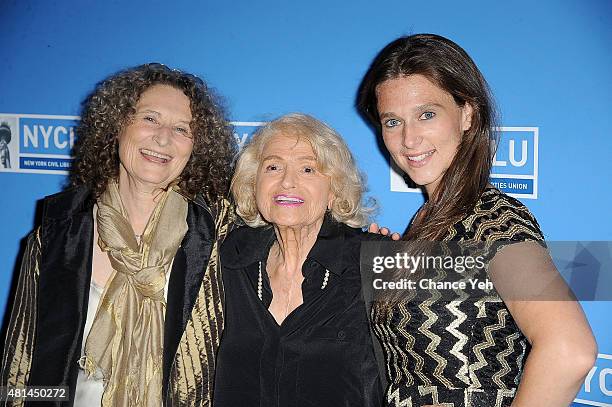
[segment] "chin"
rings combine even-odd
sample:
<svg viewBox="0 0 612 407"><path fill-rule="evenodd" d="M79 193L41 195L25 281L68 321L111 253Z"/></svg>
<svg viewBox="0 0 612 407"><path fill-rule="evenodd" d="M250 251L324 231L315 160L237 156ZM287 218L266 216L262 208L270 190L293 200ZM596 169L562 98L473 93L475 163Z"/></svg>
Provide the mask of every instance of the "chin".
<svg viewBox="0 0 612 407"><path fill-rule="evenodd" d="M309 223L304 220L305 219L285 218L277 218L273 220L270 223L278 227L297 228L305 226Z"/></svg>
<svg viewBox="0 0 612 407"><path fill-rule="evenodd" d="M286 220L282 219L284 220L274 220L270 222L272 224L279 227L295 227L300 225L301 223L297 221L290 220Z"/></svg>
<svg viewBox="0 0 612 407"><path fill-rule="evenodd" d="M423 187L434 182L440 178L442 174L420 173L415 173L414 171L406 172L406 173L415 184L421 187Z"/></svg>
<svg viewBox="0 0 612 407"><path fill-rule="evenodd" d="M160 174L152 173L152 171L145 171L141 174L136 174L138 179L142 180L143 182L147 182L147 183L159 185L168 183L169 178L168 174Z"/></svg>

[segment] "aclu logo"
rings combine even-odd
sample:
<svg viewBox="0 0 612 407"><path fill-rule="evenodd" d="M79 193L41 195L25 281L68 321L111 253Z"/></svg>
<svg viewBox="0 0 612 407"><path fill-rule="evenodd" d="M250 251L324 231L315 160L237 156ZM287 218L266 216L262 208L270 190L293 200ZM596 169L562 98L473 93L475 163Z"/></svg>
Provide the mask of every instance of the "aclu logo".
<svg viewBox="0 0 612 407"><path fill-rule="evenodd" d="M230 122L234 130L234 136L238 145L238 149L241 151L245 144L259 128L267 124L267 122Z"/></svg>
<svg viewBox="0 0 612 407"><path fill-rule="evenodd" d="M537 199L538 183L538 139L539 129L535 127L497 127L499 141L493 161L490 183L505 193L518 198ZM410 188L403 179L401 170L392 163L390 170L390 179L391 191L400 192L421 192L420 188Z"/></svg>
<svg viewBox="0 0 612 407"><path fill-rule="evenodd" d="M575 402L587 405L596 406L604 406L612 407L612 355L604 354L599 354L595 365L588 374L582 387L575 400Z"/></svg>
<svg viewBox="0 0 612 407"><path fill-rule="evenodd" d="M491 183L502 191L516 197L523 198L537 199L538 163L538 143L539 127L500 127L499 132L499 143L493 161L491 177Z"/></svg>
<svg viewBox="0 0 612 407"><path fill-rule="evenodd" d="M72 164L71 151L74 145L75 137L75 131L78 121L78 116L32 115L34 114L0 114L0 159L0 171L9 172L43 173L50 174L67 174Z"/></svg>

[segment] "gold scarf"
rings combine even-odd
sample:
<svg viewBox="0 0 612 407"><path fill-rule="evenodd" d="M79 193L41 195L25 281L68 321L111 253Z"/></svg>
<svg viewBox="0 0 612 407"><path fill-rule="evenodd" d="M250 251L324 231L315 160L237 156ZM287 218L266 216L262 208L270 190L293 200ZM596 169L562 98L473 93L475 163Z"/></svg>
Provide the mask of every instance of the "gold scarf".
<svg viewBox="0 0 612 407"><path fill-rule="evenodd" d="M117 184L112 181L98 201L97 222L99 237L98 243L103 252L107 252L114 274L106 287L85 345L85 355L82 364L89 376L101 371L104 382L104 392L102 398L102 406L160 406L162 402L163 333L166 304L164 293L167 271L186 232L187 203L184 197L171 189L163 193L152 213L139 243L127 218L127 213L122 205Z"/></svg>

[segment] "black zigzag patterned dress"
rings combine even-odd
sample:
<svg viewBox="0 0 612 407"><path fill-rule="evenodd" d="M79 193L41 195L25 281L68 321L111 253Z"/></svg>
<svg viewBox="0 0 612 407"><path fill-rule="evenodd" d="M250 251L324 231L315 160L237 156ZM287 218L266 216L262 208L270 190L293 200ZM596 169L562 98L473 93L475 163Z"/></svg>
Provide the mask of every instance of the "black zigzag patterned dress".
<svg viewBox="0 0 612 407"><path fill-rule="evenodd" d="M375 303L372 309L372 321L375 332L384 350L389 384L386 394L387 406L400 407L418 407L431 404L440 404L446 407L502 407L511 405L522 374L523 366L530 349L529 343L518 327L499 295L493 290L487 294L454 300L398 301L391 307ZM486 189L472 212L451 227L443 240L463 242L467 240L494 244L506 241L542 241L543 236L535 219L523 204L491 187Z"/></svg>

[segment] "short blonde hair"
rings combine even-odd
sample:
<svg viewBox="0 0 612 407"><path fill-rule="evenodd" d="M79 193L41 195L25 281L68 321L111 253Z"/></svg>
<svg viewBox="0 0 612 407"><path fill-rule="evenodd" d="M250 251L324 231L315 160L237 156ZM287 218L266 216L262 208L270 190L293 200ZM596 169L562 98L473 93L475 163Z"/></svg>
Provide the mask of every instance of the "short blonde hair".
<svg viewBox="0 0 612 407"><path fill-rule="evenodd" d="M323 174L330 177L331 190L334 197L331 206L331 214L335 220L353 227L361 227L367 224L373 209L362 202L365 190L364 178L356 166L354 158L340 135L327 125L311 116L299 113L290 113L270 122L256 133L243 149L238 159L234 175L231 182L231 191L235 200L238 214L248 226L257 227L268 225L261 215L256 204L256 178L265 146L272 137L279 134L298 137L298 139L307 141L311 146L315 155L319 169Z"/></svg>

